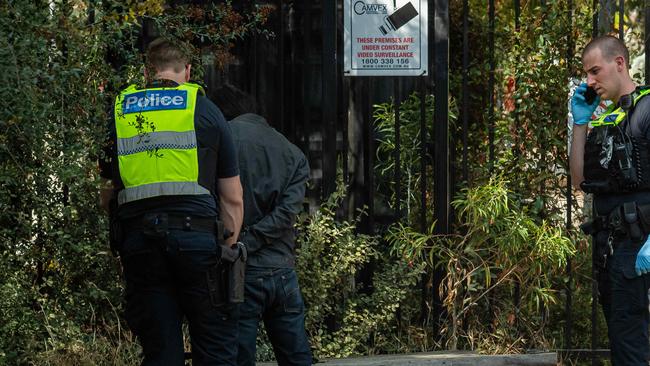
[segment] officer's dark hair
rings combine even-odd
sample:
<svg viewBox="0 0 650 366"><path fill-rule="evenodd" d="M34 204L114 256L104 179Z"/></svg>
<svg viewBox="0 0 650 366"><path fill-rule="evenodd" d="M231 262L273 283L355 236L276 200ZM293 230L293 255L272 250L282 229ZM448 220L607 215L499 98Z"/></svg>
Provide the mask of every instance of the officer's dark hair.
<svg viewBox="0 0 650 366"><path fill-rule="evenodd" d="M618 56L623 56L627 67L630 68L629 55L629 51L623 42L616 37L609 35L605 35L593 39L587 44L582 53L583 60L586 54L597 48L601 50L603 57L609 62Z"/></svg>
<svg viewBox="0 0 650 366"><path fill-rule="evenodd" d="M189 52L189 48L180 42L172 41L163 37L159 37L150 43L147 48L146 55L146 66L149 70L153 70L159 72L172 69L175 72L181 72L190 61Z"/></svg>
<svg viewBox="0 0 650 366"><path fill-rule="evenodd" d="M225 118L229 121L245 113L258 113L257 104L254 97L231 84L227 83L224 83L214 91L211 98L220 109L224 115Z"/></svg>

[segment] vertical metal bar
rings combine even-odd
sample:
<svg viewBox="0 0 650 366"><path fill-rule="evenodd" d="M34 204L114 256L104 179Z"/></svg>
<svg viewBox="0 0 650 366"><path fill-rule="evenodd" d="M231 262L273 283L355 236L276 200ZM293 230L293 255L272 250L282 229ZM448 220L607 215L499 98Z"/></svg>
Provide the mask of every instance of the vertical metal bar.
<svg viewBox="0 0 650 366"><path fill-rule="evenodd" d="M427 232L426 213L427 215L427 173L426 169L428 157L427 141L426 110L427 106L426 101L427 94L426 81L427 76L422 76L419 78L420 96L420 142L421 146L420 157L420 171L421 187L419 220L420 232L423 233ZM428 308L427 304L429 297L427 287L428 279L431 273L427 270L422 275L420 279L421 298L420 313L421 322L423 326L428 318Z"/></svg>
<svg viewBox="0 0 650 366"><path fill-rule="evenodd" d="M394 118L395 140L394 160L395 164L394 169L394 182L395 204L395 216L398 221L401 217L401 201L402 197L401 182L401 140L400 131L401 127L400 122L400 89L401 77L395 77L393 78Z"/></svg>
<svg viewBox="0 0 650 366"><path fill-rule="evenodd" d="M394 157L395 165L394 177L395 201L394 221L399 222L402 217L402 193L401 154L401 138L400 107L401 100L400 97L401 77L393 77L393 89L394 115L395 143ZM400 308L398 308L395 314L398 325L402 320L402 313ZM408 201L409 197L406 198Z"/></svg>
<svg viewBox="0 0 650 366"><path fill-rule="evenodd" d="M343 153L341 158L342 162L344 183L348 189L345 199L344 212L345 210L345 217L348 217L349 204L352 198L352 192L350 192L350 178L349 155L350 151L349 146L349 137L348 139L350 116L350 94L353 78L348 77L344 77L343 71L342 52L343 47L342 40L337 37L337 54L336 58L337 96L337 103L339 103L341 113L337 115L337 120L340 119L339 124L341 131L343 145L342 149ZM343 21L344 21L343 6L339 6L336 0L337 6L336 28L341 30L344 28Z"/></svg>
<svg viewBox="0 0 650 366"><path fill-rule="evenodd" d="M280 131L285 134L287 133L285 125L286 121L285 120L285 94L286 90L285 85L285 18L284 0L278 0L279 10L278 14L279 16L278 24L279 50L278 54L279 70L279 87L280 91L279 100L279 121L278 126Z"/></svg>
<svg viewBox="0 0 650 366"><path fill-rule="evenodd" d="M322 192L324 199L336 190L336 165L337 161L336 144L336 126L337 108L336 103L337 99L336 90L337 79L336 46L337 35L336 22L337 10L336 1L322 1L322 41L323 45L321 69L322 68L322 131Z"/></svg>
<svg viewBox="0 0 650 366"><path fill-rule="evenodd" d="M436 140L435 147L435 170L436 174L434 195L436 226L438 234L449 234L449 204L450 200L449 169L449 117L448 113L449 79L449 7L448 0L435 0L434 25L434 59L435 82L434 135Z"/></svg>
<svg viewBox="0 0 650 366"><path fill-rule="evenodd" d="M514 11L515 15L515 30L518 31L520 30L520 15L521 11L520 0L513 0Z"/></svg>
<svg viewBox="0 0 650 366"><path fill-rule="evenodd" d="M420 165L421 192L420 199L420 213L419 217L420 229L422 233L426 233L426 218L427 206L426 201L427 193L427 181L426 166L428 157L427 156L427 139L426 116L426 84L425 80L426 76L423 76L418 79L420 88Z"/></svg>
<svg viewBox="0 0 650 366"><path fill-rule="evenodd" d="M645 55L645 83L647 86L650 82L650 52L648 52L650 44L649 45L650 31L650 0L645 0L645 4L644 33L645 37L644 38L644 50L646 50Z"/></svg>
<svg viewBox="0 0 650 366"><path fill-rule="evenodd" d="M568 279L566 286L566 292L565 315L566 317L565 332L564 336L565 340L564 348L568 350L572 348L572 344L571 340L572 334L572 294L572 283L573 279L572 266L572 261L570 257L567 262L566 270ZM567 75L572 76L572 63L574 52L574 42L572 37L573 27L573 0L568 0L567 3L570 30L567 34ZM566 179L566 199L567 203L566 214L566 230L568 234L572 226L572 188L571 175L569 172Z"/></svg>
<svg viewBox="0 0 650 366"><path fill-rule="evenodd" d="M518 78L517 73L515 71L514 80L514 87L512 97L513 104L514 108L513 113L515 137L514 143L512 149L514 158L516 163L520 157L518 145L519 146L520 119L519 112L517 106ZM517 38L520 31L520 19L521 9L520 0L513 0L514 11L515 19L515 31L517 34ZM515 293L519 293L516 290ZM518 299L515 300L518 302Z"/></svg>
<svg viewBox="0 0 650 366"><path fill-rule="evenodd" d="M592 20L592 38L596 38L599 34L599 21L598 0L592 0L592 7L593 11Z"/></svg>
<svg viewBox="0 0 650 366"><path fill-rule="evenodd" d="M435 97L434 106L434 133L435 141L434 164L434 217L436 221L435 233L440 234L448 234L450 213L449 207L450 197L449 150L449 107L448 103L449 91L449 0L434 0L434 14L433 18L434 38L433 52L434 58L434 93ZM444 310L439 292L437 291L445 273L439 270L434 272L432 292L434 314L443 314ZM434 334L437 334L440 325L438 320L433 322Z"/></svg>
<svg viewBox="0 0 650 366"><path fill-rule="evenodd" d="M366 143L366 150L364 156L364 169L366 169L365 178L368 187L366 200L368 207L368 234L374 234L375 212L374 199L375 195L374 164L375 149L374 118L372 111L372 104L371 91L374 90L374 78L368 76L365 85L365 99L366 113L367 117L364 121L365 125Z"/></svg>
<svg viewBox="0 0 650 366"><path fill-rule="evenodd" d="M598 365L599 361L595 351L598 347L598 342L599 334L597 313L598 311L598 283L596 279L598 274L595 265L596 253L594 249L593 240L592 242L592 289L591 324L591 362L592 366ZM592 25L592 38L596 38L599 34L599 20L600 20L598 8L598 0L593 0L592 3L593 12Z"/></svg>
<svg viewBox="0 0 650 366"><path fill-rule="evenodd" d="M489 106L488 117L489 129L488 133L489 145L489 162L490 172L494 169L494 155L495 121L494 117L495 99L494 91L495 75L494 45L495 22L495 0L489 0L489 37L488 41L489 55L489 62L490 66L488 86L489 92Z"/></svg>
<svg viewBox="0 0 650 366"><path fill-rule="evenodd" d="M600 0L600 7L598 13L599 18L598 25L598 34L600 35L609 33L613 31L613 22L615 15L617 11L616 0Z"/></svg>
<svg viewBox="0 0 650 366"><path fill-rule="evenodd" d="M462 83L462 141L463 145L462 158L462 173L463 179L468 185L468 127L469 118L468 114L469 106L468 79L469 57L468 32L468 23L469 9L468 0L463 0L463 60Z"/></svg>
<svg viewBox="0 0 650 366"><path fill-rule="evenodd" d="M90 27L91 26L95 23L95 4L92 0L88 5L88 14L87 23Z"/></svg>
<svg viewBox="0 0 650 366"><path fill-rule="evenodd" d="M288 72L289 76L289 101L295 101L298 94L297 91L300 86L298 80L300 80L299 75L302 70L297 70L296 63L296 50L297 46L296 27L298 26L296 23L298 18L296 15L296 4L291 4L291 10L289 13L289 23L292 26L288 29L289 39L290 55ZM289 114L289 131L288 135L291 142L297 145L298 132L296 124L298 113L298 103L290 103Z"/></svg>
<svg viewBox="0 0 650 366"><path fill-rule="evenodd" d="M359 188L359 202L358 207L368 206L370 195L368 192L371 188L369 182L369 176L373 170L369 165L368 155L370 152L368 146L370 137L371 119L368 92L368 85L369 77L359 77L357 82L359 86L355 106L359 111L361 126L361 140L362 146L357 150L361 153L362 159L361 165L363 178L360 183L364 186ZM362 229L364 233L369 233L369 215L364 215L362 219Z"/></svg>
<svg viewBox="0 0 650 366"><path fill-rule="evenodd" d="M597 314L599 301L598 296L598 284L597 280L598 272L596 268L596 252L593 248L593 240L592 243L592 293L591 316L591 362L592 366L600 365L596 351L599 347L598 346L599 331Z"/></svg>
<svg viewBox="0 0 650 366"><path fill-rule="evenodd" d="M350 155L349 136L350 110L350 91L354 88L355 78L346 77L341 79L341 88L340 93L342 97L340 100L341 110L345 112L340 115L342 120L340 126L342 133L343 152L342 159L343 177L345 185L349 187L350 177L349 157ZM345 198L346 202L350 201L352 195L350 191ZM342 75L342 70L339 69L338 75ZM347 203L344 208L346 211L349 206ZM347 212L345 216L347 218Z"/></svg>
<svg viewBox="0 0 650 366"><path fill-rule="evenodd" d="M624 24L625 26L624 17L624 0L619 0L619 10L618 8L619 18L618 24L619 32L619 38L621 42L625 43L624 36Z"/></svg>
<svg viewBox="0 0 650 366"><path fill-rule="evenodd" d="M302 138L301 142L303 150L309 159L311 153L310 138L313 131L309 127L313 119L313 115L311 109L311 101L308 97L308 87L313 79L315 74L312 70L311 57L311 50L313 50L313 44L311 27L312 23L312 2L297 2L302 8L303 14L301 18L301 34L302 38L301 53L299 59L302 66L302 83L300 87L300 93L306 101L300 105L301 112L300 125L302 132ZM311 166L315 165L310 160Z"/></svg>
<svg viewBox="0 0 650 366"><path fill-rule="evenodd" d="M256 33L254 33L252 43L253 43L252 58L252 65L253 71L251 76L250 74L250 79L252 83L251 88L251 93L257 101L261 100L258 94L258 78L259 72L258 57L258 37ZM253 6L255 6L255 1L253 1ZM260 108L262 107L260 104Z"/></svg>
<svg viewBox="0 0 650 366"><path fill-rule="evenodd" d="M514 80L514 88L512 96L514 109L513 112L515 131L515 143L513 147L513 155L516 162L519 158L519 151L518 147L519 143L520 119L517 106L518 78L517 73L515 73ZM513 303L515 314L520 314L519 310L521 302L521 284L519 280L515 280L514 286ZM513 0L515 28L516 36L517 38L519 36L520 28L520 23L521 7L520 0ZM519 317L515 317L515 326L518 330L519 322Z"/></svg>

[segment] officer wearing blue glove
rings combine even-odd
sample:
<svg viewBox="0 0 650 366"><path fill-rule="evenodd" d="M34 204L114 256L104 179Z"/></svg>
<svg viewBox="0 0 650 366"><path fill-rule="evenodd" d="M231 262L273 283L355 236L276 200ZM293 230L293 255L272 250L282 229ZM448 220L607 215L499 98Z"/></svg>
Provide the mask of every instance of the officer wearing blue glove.
<svg viewBox="0 0 650 366"><path fill-rule="evenodd" d="M600 102L600 97L596 95L591 103L586 100L586 96L588 89L587 83L583 83L577 87L571 99L571 109L574 120L574 124L580 126L587 124L590 121L593 114Z"/></svg>
<svg viewBox="0 0 650 366"><path fill-rule="evenodd" d="M584 49L582 55L583 68L587 75L587 83L579 86L571 99L571 106L574 123L570 158L571 176L574 185L585 192L593 194L593 221L583 224L581 229L593 236L594 264L597 274L599 295L607 323L611 352L612 366L647 366L650 359L648 296L650 282L650 244L647 236L650 231L650 98L644 97L650 93L650 88L636 86L628 72L629 55L625 45L615 37L605 36L592 40ZM600 99L611 100L612 104L597 118L591 122L593 129L587 135L587 125ZM600 96L589 103L586 96L589 87Z"/></svg>

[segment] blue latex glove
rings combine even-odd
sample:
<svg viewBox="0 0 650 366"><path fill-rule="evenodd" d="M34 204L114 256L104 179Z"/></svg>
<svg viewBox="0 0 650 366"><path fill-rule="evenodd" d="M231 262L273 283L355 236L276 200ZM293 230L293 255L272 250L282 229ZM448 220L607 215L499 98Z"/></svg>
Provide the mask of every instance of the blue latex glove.
<svg viewBox="0 0 650 366"><path fill-rule="evenodd" d="M588 123L591 119L592 114L600 103L600 98L598 95L591 104L588 104L585 99L584 93L587 91L587 83L583 83L577 87L571 99L571 109L573 117L574 124L579 125L583 125Z"/></svg>
<svg viewBox="0 0 650 366"><path fill-rule="evenodd" d="M636 258L635 268L637 275L645 274L650 272L650 236L648 238L642 247L639 251Z"/></svg>

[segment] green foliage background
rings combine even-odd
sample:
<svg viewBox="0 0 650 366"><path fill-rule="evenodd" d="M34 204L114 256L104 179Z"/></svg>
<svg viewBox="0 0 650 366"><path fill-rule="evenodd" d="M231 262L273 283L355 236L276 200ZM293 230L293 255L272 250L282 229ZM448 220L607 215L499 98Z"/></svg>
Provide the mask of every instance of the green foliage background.
<svg viewBox="0 0 650 366"><path fill-rule="evenodd" d="M230 3L201 7L183 6L168 8L160 1L62 1L7 1L0 3L0 101L0 244L0 354L0 364L135 364L140 353L121 319L121 281L119 264L107 251L107 223L97 204L99 179L96 161L99 156L107 122L105 110L115 91L131 82L141 82L142 61L137 41L138 31L144 21L153 22L170 31L167 37L179 38L195 45L195 61L196 77L201 78L203 59L222 61L235 40L253 32L265 33L261 27L269 13L261 8L246 16L235 13Z"/></svg>
<svg viewBox="0 0 650 366"><path fill-rule="evenodd" d="M462 1L450 1L450 127L453 155L452 166L457 193L453 204L455 219L450 236L436 236L431 209L425 212L430 229L422 233L417 222L420 212L420 161L419 95L414 94L406 98L400 106L400 120L402 124L401 181L395 183L393 173L395 166L394 110L392 102L375 106L374 113L378 146L376 171L378 183L392 208L395 204L394 187L400 185L405 198L400 204L407 212L405 220L389 229L388 237L392 250L411 263L427 263L426 285L431 287L434 271L445 270L445 277L439 288L431 289L439 292L444 304L445 314L431 314L430 320L442 315L441 334L425 334L433 344L444 349L473 349L488 353L517 352L532 348L547 349L561 348L567 343L564 338L566 289L571 285L573 329L571 345L576 348L591 348L591 251L587 239L577 228L583 219L582 194L574 191L570 228L566 224L568 161L567 103L570 80L583 77L579 52L592 36L592 1L574 1L572 10L566 1L522 1L518 28L515 23L514 2L496 1L494 72L494 108L490 109L489 79L490 71L488 1L469 0L469 43L468 178L462 176L463 153L461 113L456 107L462 98ZM630 18L625 38L633 58L643 53L643 4L626 1L626 13ZM495 161L489 161L489 125L494 126ZM600 346L607 347L604 320L599 312ZM433 96L427 96L427 121L433 120ZM435 141L432 125L428 125L427 141ZM404 306L417 301L418 296L407 296ZM565 271L569 262L572 267L572 278ZM430 184L425 197L432 197L433 189ZM427 175L432 176L437 172L428 169ZM642 81L642 74L636 74L637 81Z"/></svg>
<svg viewBox="0 0 650 366"><path fill-rule="evenodd" d="M529 348L553 348L563 344L565 267L570 260L575 271L573 347L589 347L590 267L587 240L573 229L565 230L567 159L566 107L569 78L580 75L579 51L591 35L591 0L576 0L571 15L565 1L522 1L521 28L515 29L512 1L496 1L495 104L494 115L496 158L492 170L488 160L488 47L487 0L470 0L470 54L469 177L464 183L457 168L454 235L436 236L432 225L424 234L417 229L420 151L419 99L412 95L401 105L402 137L401 166L403 182L392 182L394 139L392 103L375 107L378 147L376 173L381 198L394 207L394 186L402 185L406 215L398 226L379 228L375 236L358 234L357 222L336 219L346 192L344 186L298 225L300 249L298 269L307 308L307 328L316 358L391 352L406 352L453 348L497 352L517 352ZM253 33L270 35L263 25L271 10L262 6L246 16L234 11L230 2L209 5L167 7L164 0L93 1L75 0L35 1L20 0L0 2L0 264L0 364L91 365L136 365L140 351L122 319L120 264L107 252L106 220L96 204L99 179L96 165L105 131L106 107L116 91L130 82L142 82L139 31L144 23L168 30L165 36L187 41L194 46L194 75L200 81L206 64L227 64L232 44ZM462 30L462 0L451 0L451 137L458 167L461 163L462 149L456 100L461 100ZM422 272L426 291L440 291L446 308L440 334L431 334L431 323L439 314L420 314ZM642 19L632 17L628 37L633 59L642 51ZM430 289L431 273L440 268L448 273L440 288ZM265 338L259 338L260 358L269 358L270 349ZM626 10L631 15L644 4L628 0ZM359 280L367 268L375 268L369 284ZM432 120L433 98L427 97L427 120ZM581 221L579 200L575 201L573 221ZM575 41L575 52L567 54L569 35ZM428 142L434 138L432 129L427 132ZM430 207L425 214L432 223Z"/></svg>

